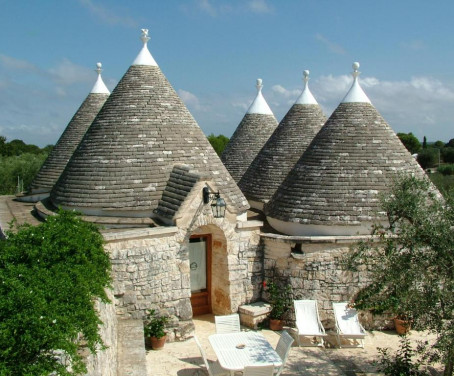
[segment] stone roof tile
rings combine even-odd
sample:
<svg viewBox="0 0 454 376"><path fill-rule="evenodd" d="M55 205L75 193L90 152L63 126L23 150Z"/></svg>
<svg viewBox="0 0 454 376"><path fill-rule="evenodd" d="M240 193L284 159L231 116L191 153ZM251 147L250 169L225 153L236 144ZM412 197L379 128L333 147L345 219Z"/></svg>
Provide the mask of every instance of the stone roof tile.
<svg viewBox="0 0 454 376"><path fill-rule="evenodd" d="M324 123L326 119L319 105L317 104L303 104L295 103L289 110L268 140L252 162L240 180L238 184L240 188L249 200L261 202L267 202L278 188L287 175Z"/></svg>
<svg viewBox="0 0 454 376"><path fill-rule="evenodd" d="M423 171L376 109L368 102L347 102L339 105L290 172L265 208L265 213L270 217L283 221L317 225L356 225L364 221L372 221L384 219L380 206L378 195L390 188L393 179L399 173L411 173L421 177L425 175Z"/></svg>
<svg viewBox="0 0 454 376"><path fill-rule="evenodd" d="M229 206L229 210L235 213L243 213L249 206L247 201L213 149L205 136L158 66L150 65L132 65L117 85L87 132L51 193L51 199L54 205L77 209L97 215L119 215L123 212L131 217L131 212L138 216L152 216L167 185L169 177L174 165L183 163L189 165L194 170L213 179Z"/></svg>

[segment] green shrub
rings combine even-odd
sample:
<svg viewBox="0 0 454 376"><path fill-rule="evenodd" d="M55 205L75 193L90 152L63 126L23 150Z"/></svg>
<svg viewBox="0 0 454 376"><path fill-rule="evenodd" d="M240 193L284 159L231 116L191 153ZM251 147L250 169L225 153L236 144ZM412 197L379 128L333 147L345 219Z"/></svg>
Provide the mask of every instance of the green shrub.
<svg viewBox="0 0 454 376"><path fill-rule="evenodd" d="M422 353L424 348L420 347L416 350L411 347L409 339L403 336L400 340L400 347L394 354L390 354L388 348L378 348L380 355L378 363L378 370L384 373L384 375L395 376L421 376L428 375L430 374L421 370L421 361L418 357Z"/></svg>
<svg viewBox="0 0 454 376"><path fill-rule="evenodd" d="M26 153L18 156L0 156L0 194L15 194L18 184L18 177L20 180L21 184L25 189L29 186L47 157L47 153L35 154Z"/></svg>
<svg viewBox="0 0 454 376"><path fill-rule="evenodd" d="M454 164L450 164L448 165L443 165L438 167L437 171L443 175L454 175Z"/></svg>
<svg viewBox="0 0 454 376"><path fill-rule="evenodd" d="M7 233L7 238L0 241L0 375L16 376L23 375L77 375L86 371L83 361L78 352L82 345L87 346L93 353L102 342L98 332L101 322L93 306L94 299L99 298L105 302L109 301L104 290L110 283L110 260L103 247L103 238L94 225L83 221L75 213L60 211L58 215L49 217L46 222L37 226L25 225ZM62 356L71 365L72 371L60 360Z"/></svg>
<svg viewBox="0 0 454 376"><path fill-rule="evenodd" d="M433 148L426 148L428 149L423 149L419 154L418 152L417 160L423 169L427 169L428 168L437 166L439 162L439 149Z"/></svg>

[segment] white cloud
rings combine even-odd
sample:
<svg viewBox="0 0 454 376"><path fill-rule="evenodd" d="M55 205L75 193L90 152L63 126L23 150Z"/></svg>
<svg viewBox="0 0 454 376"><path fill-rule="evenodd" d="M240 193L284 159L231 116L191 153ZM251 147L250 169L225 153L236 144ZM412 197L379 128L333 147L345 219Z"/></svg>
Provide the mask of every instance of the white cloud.
<svg viewBox="0 0 454 376"><path fill-rule="evenodd" d="M324 45L332 52L336 54L344 55L346 52L344 48L340 45L333 42L327 39L326 37L319 33L315 34L315 39L319 41Z"/></svg>
<svg viewBox="0 0 454 376"><path fill-rule="evenodd" d="M208 0L195 0L195 8L213 17L220 15L224 15L230 13L238 13L251 12L257 14L266 14L273 13L273 8L268 4L266 0L250 0L246 2L241 2L237 5L233 5L229 2L225 2ZM189 10L188 6L183 5L179 8L187 12Z"/></svg>
<svg viewBox="0 0 454 376"><path fill-rule="evenodd" d="M402 41L401 46L406 49L414 51L420 51L425 49L426 47L424 41L420 40L411 40L413 41L403 42Z"/></svg>
<svg viewBox="0 0 454 376"><path fill-rule="evenodd" d="M92 82L94 85L95 79L95 75L88 68L75 64L68 59L64 59L54 67L49 69L49 72L54 82L63 85L70 85L76 83L87 83Z"/></svg>
<svg viewBox="0 0 454 376"><path fill-rule="evenodd" d="M206 107L201 105L199 98L197 96L190 92L182 89L178 89L178 94L182 100L185 104L187 106L197 111L202 112L208 111Z"/></svg>
<svg viewBox="0 0 454 376"><path fill-rule="evenodd" d="M213 5L211 4L209 0L197 0L197 4L198 8L207 13L211 16L215 16L217 15L217 11Z"/></svg>
<svg viewBox="0 0 454 376"><path fill-rule="evenodd" d="M120 16L116 14L110 9L108 9L98 4L96 4L91 0L79 0L80 4L81 4L90 11L91 15L92 14L104 22L111 25L120 25L135 28L139 27L137 21L130 17L123 15Z"/></svg>
<svg viewBox="0 0 454 376"><path fill-rule="evenodd" d="M285 88L281 85L277 84L272 86L272 91L286 98L293 98L296 100L297 97L300 93L301 95L301 89L297 89L289 90Z"/></svg>
<svg viewBox="0 0 454 376"><path fill-rule="evenodd" d="M250 0L247 5L250 10L255 13L272 13L272 9L268 3L264 0Z"/></svg>
<svg viewBox="0 0 454 376"><path fill-rule="evenodd" d="M16 70L37 71L38 69L35 65L29 62L24 60L20 60L6 55L0 54L0 61L2 65L9 69L14 70Z"/></svg>

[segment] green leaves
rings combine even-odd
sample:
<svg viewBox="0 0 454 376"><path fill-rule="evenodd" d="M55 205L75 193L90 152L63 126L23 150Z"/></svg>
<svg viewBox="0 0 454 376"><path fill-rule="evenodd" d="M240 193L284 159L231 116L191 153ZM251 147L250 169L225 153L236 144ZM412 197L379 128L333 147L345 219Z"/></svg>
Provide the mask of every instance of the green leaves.
<svg viewBox="0 0 454 376"><path fill-rule="evenodd" d="M435 191L428 180L420 180L414 177L400 177L395 182L389 195L382 197L382 207L386 211L389 221L389 227L377 226L372 234L379 236L380 242L375 241L363 242L352 252L346 263L352 270L366 264L370 270L371 284L360 291L355 299L356 308L374 310L378 312L390 311L396 314L404 314L412 318L416 329L428 330L437 334L437 341L432 350L441 354L448 368L453 364L454 334L454 253L453 233L454 229L454 200L452 195L442 197Z"/></svg>
<svg viewBox="0 0 454 376"><path fill-rule="evenodd" d="M75 214L70 212L60 211L57 216L51 217L44 223L35 227L25 225L18 228L16 232L9 232L6 240L0 241L0 294L4 298L0 300L0 376L3 369L9 375L47 375L54 370L60 375L71 375L83 372L84 365L77 351L83 340L91 351L95 351L97 345L102 343L97 328L101 323L94 310L93 299L98 298L108 302L104 288L110 285L110 260L103 248L103 239L94 225L84 222ZM71 363L73 370L69 372L59 360L63 357Z"/></svg>

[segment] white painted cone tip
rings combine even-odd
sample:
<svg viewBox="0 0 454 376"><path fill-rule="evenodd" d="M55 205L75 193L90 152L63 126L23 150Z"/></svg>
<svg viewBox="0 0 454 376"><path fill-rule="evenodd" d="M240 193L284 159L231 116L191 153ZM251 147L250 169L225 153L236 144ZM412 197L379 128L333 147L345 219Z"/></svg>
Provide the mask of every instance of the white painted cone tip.
<svg viewBox="0 0 454 376"><path fill-rule="evenodd" d="M301 94L296 101L295 104L303 104L301 105L310 104L318 104L318 103L315 98L312 94L308 86L309 76L310 73L309 70L304 70L303 73L304 88Z"/></svg>
<svg viewBox="0 0 454 376"><path fill-rule="evenodd" d="M143 46L141 50L131 65L158 66L148 49L147 44L150 38L148 36L148 29L142 29L142 32L141 39L143 43Z"/></svg>
<svg viewBox="0 0 454 376"><path fill-rule="evenodd" d="M257 95L256 97L250 106L247 112L247 114L260 114L273 115L273 113L267 103L263 96L261 91L263 86L262 81L263 80L259 78L256 83L257 91Z"/></svg>
<svg viewBox="0 0 454 376"><path fill-rule="evenodd" d="M98 67L94 70L98 73L97 79L90 93L95 94L110 94L110 92L104 83L101 76L102 69L102 65L99 61L96 65Z"/></svg>
<svg viewBox="0 0 454 376"><path fill-rule="evenodd" d="M341 103L371 103L370 99L367 96L361 87L359 83L359 77L360 73L358 70L361 65L357 62L352 63L353 70L352 74L353 78L353 82L351 87L349 91L344 98Z"/></svg>

